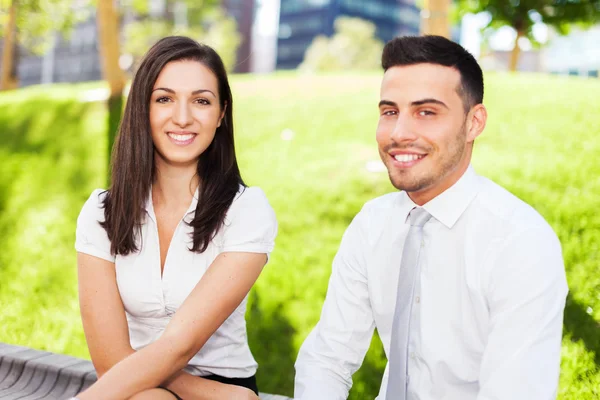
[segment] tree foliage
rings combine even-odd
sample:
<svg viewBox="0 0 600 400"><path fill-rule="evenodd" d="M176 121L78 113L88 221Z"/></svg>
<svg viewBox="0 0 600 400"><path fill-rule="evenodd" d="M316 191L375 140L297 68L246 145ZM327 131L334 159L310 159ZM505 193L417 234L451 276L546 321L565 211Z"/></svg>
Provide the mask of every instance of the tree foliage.
<svg viewBox="0 0 600 400"><path fill-rule="evenodd" d="M539 45L533 34L533 27L536 23L541 22L554 28L561 34L569 33L569 28L574 24L587 27L600 21L600 0L457 0L455 4L455 13L458 18L470 13L488 12L491 18L489 23L484 29L489 28L493 30L505 26L510 26L518 33L515 41L511 63L511 70L515 69L519 52L518 41L521 37L526 37L533 45Z"/></svg>
<svg viewBox="0 0 600 400"><path fill-rule="evenodd" d="M337 17L334 25L335 33L331 38L321 35L317 36L306 51L303 63L298 67L302 70L317 71L346 70L350 69L359 70L378 68L384 43L375 36L376 28L374 24L359 18L347 17Z"/></svg>
<svg viewBox="0 0 600 400"><path fill-rule="evenodd" d="M553 27L563 34L568 33L570 25L575 24L590 25L600 20L600 0L458 0L456 4L459 16L463 16L468 13L488 12L491 16L490 27L497 28L508 25L512 27L517 31L523 32L529 39L536 41L531 32L533 25L537 22L542 22Z"/></svg>
<svg viewBox="0 0 600 400"><path fill-rule="evenodd" d="M90 9L86 7L73 7L73 0L18 0L16 21L19 45L36 54L43 54L53 42L54 31L66 37L70 34L74 25L90 16ZM9 11L10 6L14 0L0 0L0 38L5 34L4 25L8 23Z"/></svg>
<svg viewBox="0 0 600 400"><path fill-rule="evenodd" d="M219 53L228 69L232 69L236 61L236 52L241 40L234 18L227 15L219 5L221 1L215 0L166 0L164 9L158 12L149 8L149 2L145 0L133 0L129 5L130 9L134 16L135 20L124 27L124 45L123 52L132 56L137 60L160 38L171 35L184 35L211 46Z"/></svg>

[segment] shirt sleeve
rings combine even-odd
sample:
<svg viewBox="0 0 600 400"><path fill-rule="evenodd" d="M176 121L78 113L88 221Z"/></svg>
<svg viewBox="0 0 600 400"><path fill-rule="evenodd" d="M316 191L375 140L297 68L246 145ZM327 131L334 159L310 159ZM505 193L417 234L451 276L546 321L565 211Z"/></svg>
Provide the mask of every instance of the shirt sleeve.
<svg viewBox="0 0 600 400"><path fill-rule="evenodd" d="M375 325L368 292L365 250L366 243L365 236L366 215L363 209L354 219L344 234L339 250L334 259L327 293L319 322L301 346L295 366L296 371L295 382L295 400L346 400L352 384L352 376L362 363L371 341Z"/></svg>
<svg viewBox="0 0 600 400"><path fill-rule="evenodd" d="M490 261L492 269L488 279L488 301L490 313L488 342L481 363L479 400L550 400L556 398L558 386L563 318L566 297L568 290L559 240L549 226L542 226L521 232L508 239Z"/></svg>
<svg viewBox="0 0 600 400"><path fill-rule="evenodd" d="M105 195L105 191L99 189L94 190L82 208L77 221L75 247L76 251L97 257L111 262L115 262L115 256L110 253L111 243L104 228L100 224L104 219L104 211L102 204Z"/></svg>
<svg viewBox="0 0 600 400"><path fill-rule="evenodd" d="M277 231L277 222L274 210L271 207L263 191L257 187L249 187L244 189L236 198L233 202L228 211L224 222L223 233L223 240L221 248L221 252L239 252L262 253L268 254L272 252Z"/></svg>

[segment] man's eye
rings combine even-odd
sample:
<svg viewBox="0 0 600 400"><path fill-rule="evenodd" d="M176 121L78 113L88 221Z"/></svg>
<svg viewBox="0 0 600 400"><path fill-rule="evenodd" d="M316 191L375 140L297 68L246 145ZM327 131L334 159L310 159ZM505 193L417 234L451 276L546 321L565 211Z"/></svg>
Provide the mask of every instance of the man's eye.
<svg viewBox="0 0 600 400"><path fill-rule="evenodd" d="M388 111L384 111L382 115L389 116L393 116L397 114L398 113L394 110L386 110Z"/></svg>
<svg viewBox="0 0 600 400"><path fill-rule="evenodd" d="M435 113L431 111L427 110L423 110L419 112L419 115L422 116L428 116L435 115Z"/></svg>

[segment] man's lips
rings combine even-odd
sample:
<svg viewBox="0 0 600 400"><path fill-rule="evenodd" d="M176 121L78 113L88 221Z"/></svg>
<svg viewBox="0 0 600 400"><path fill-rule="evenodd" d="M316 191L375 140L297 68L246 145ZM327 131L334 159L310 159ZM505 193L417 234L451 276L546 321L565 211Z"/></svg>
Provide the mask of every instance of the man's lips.
<svg viewBox="0 0 600 400"><path fill-rule="evenodd" d="M402 168L406 168L411 167L417 164L423 160L427 155L427 153L418 153L402 151L393 151L388 153L392 159L392 163L397 167Z"/></svg>

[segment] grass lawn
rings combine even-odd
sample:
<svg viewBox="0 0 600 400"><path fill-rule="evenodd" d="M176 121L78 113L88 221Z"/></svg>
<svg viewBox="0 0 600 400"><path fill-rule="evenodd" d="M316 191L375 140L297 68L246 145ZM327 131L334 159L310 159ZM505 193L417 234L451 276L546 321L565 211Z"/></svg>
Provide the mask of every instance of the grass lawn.
<svg viewBox="0 0 600 400"><path fill-rule="evenodd" d="M247 316L251 347L260 365L258 382L262 391L291 395L293 391L293 366L299 346L318 319L327 286L331 263L344 230L365 201L393 190L384 172L370 172L366 166L378 159L374 137L380 77L378 73L357 75L299 76L287 74L268 77L234 76L233 81L237 149L243 175L248 184L262 186L276 211L280 226L276 249L253 291ZM0 324L0 341L89 358L78 313L74 241L75 221L81 207L93 189L105 185L105 112L103 104L79 102L84 91L99 85L38 87L0 94ZM489 111L488 127L476 144L473 163L478 171L499 183L536 208L551 224L561 239L570 287L564 327L563 354L559 400L592 400L600 397L600 213L600 147L598 103L600 80L530 75L487 75L485 102ZM355 376L351 399L373 399L377 393L386 358L376 337L361 369ZM292 140L282 140L282 132L287 129L294 135Z"/></svg>

